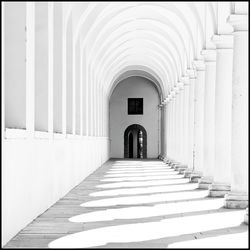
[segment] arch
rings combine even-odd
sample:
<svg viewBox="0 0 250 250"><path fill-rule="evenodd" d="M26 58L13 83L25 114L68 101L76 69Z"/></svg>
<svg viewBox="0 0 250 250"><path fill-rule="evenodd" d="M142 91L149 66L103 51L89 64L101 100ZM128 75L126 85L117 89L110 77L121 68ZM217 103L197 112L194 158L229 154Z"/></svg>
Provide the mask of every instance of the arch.
<svg viewBox="0 0 250 250"><path fill-rule="evenodd" d="M161 86L159 82L157 74L153 74L148 71L146 67L145 68L136 66L136 65L131 66L133 67L126 67L122 69L124 70L119 71L119 72L113 79L110 85L111 87L108 93L109 95L108 97L109 101L116 86L123 80L131 76L139 76L147 79L154 83L155 87L156 88L159 95L161 101L163 98L163 91Z"/></svg>
<svg viewBox="0 0 250 250"><path fill-rule="evenodd" d="M108 9L109 5L102 8L102 7L97 8L97 6L88 6L88 12L87 10L84 12L86 21L89 17L91 21L93 25L91 31L89 29L87 33L81 41L82 42L84 46L88 39L86 39L93 36L93 31L95 35L97 31L94 29L98 29L98 24L102 23L101 26L103 28L103 20L106 20L107 16L110 16L110 13L108 14L103 10ZM172 14L176 16L180 22L179 25L184 26L185 26L188 32L189 36L189 37L192 41L192 45L193 51L194 53L194 42L193 35L191 31L188 23L186 19L185 13L180 12L176 6L172 5L167 7L160 4L159 5L159 6L152 5L155 11L161 13L164 9L164 11L168 11ZM148 4L133 4L132 6L128 6L124 7L119 10L115 8L111 11L112 13L112 20L118 15L134 8L141 7L145 8ZM200 16L197 16L197 11L193 10L197 7L193 6L191 7L193 8L189 8L189 11L191 11L192 15L196 21L201 21L199 17ZM203 28L201 24L199 23L198 28L198 32L202 40L204 31L202 30ZM84 22L80 26L78 23L78 29L76 29L75 41L79 39L79 32ZM92 20L95 18L91 15L93 15L97 13L95 12L100 13L100 17L95 20ZM93 44L95 44L95 42L91 42L91 45L87 46L91 49L89 50L93 49ZM107 21L105 22L105 27L108 26L109 22ZM130 21L136 21L133 19L131 20L127 20ZM184 49L184 53L185 53L187 49ZM183 61L182 64L186 64ZM91 19L90 16L91 16L93 17ZM109 32L109 34L111 33L113 32ZM152 19L151 17L150 20ZM95 40L96 41L97 37Z"/></svg>
<svg viewBox="0 0 250 250"><path fill-rule="evenodd" d="M141 129L143 136L143 158L147 158L147 133L144 127L138 124L133 124L129 126L128 126L125 131L124 134L124 158L130 158L129 155L129 133L130 135L132 130L137 130L139 132ZM138 153L137 154L138 156Z"/></svg>

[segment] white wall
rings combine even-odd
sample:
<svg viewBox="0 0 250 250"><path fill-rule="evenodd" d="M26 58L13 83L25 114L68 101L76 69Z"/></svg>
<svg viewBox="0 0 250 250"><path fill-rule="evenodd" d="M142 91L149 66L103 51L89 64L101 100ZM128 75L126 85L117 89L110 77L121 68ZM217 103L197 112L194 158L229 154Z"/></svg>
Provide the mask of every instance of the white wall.
<svg viewBox="0 0 250 250"><path fill-rule="evenodd" d="M34 219L41 214L58 200L65 195L109 158L109 142L108 138L86 137L75 137L71 139L64 138L58 139L4 139L2 142L2 199L4 202L2 204L2 246L4 245L22 229Z"/></svg>
<svg viewBox="0 0 250 250"><path fill-rule="evenodd" d="M124 158L124 132L129 125L136 124L142 125L146 129L147 133L147 158L154 158L158 157L159 153L159 137L158 133L159 123L159 115L158 106L160 101L159 96L154 84L150 81L148 79L136 76L132 76L122 81L117 85L112 94L110 100L110 128L111 150L111 157L116 158ZM128 106L127 101L128 98L143 98L143 115L128 115L127 106Z"/></svg>

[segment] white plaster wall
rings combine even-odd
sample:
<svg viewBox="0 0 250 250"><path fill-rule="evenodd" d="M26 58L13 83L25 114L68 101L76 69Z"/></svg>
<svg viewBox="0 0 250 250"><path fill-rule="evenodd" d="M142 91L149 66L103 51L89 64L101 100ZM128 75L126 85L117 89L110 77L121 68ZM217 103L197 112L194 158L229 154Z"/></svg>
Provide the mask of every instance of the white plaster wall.
<svg viewBox="0 0 250 250"><path fill-rule="evenodd" d="M56 139L52 140L48 139L4 139L2 142L2 199L4 202L2 204L2 247L23 228L52 205L59 199L65 195L109 158L109 142L108 138L80 137L75 139Z"/></svg>
<svg viewBox="0 0 250 250"><path fill-rule="evenodd" d="M112 94L110 100L110 128L111 150L111 157L116 158L124 158L124 132L129 125L136 124L142 125L146 129L147 133L147 158L154 158L158 157L159 153L159 115L158 106L160 101L158 93L153 83L150 81L148 79L136 76L132 76L122 81L117 85ZM128 115L127 108L128 104L127 103L127 98L143 98L143 115Z"/></svg>

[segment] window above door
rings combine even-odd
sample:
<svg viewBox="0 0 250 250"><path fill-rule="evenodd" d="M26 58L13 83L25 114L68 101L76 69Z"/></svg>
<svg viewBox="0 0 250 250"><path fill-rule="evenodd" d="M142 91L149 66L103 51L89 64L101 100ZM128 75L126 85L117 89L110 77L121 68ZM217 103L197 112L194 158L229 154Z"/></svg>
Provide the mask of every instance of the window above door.
<svg viewBox="0 0 250 250"><path fill-rule="evenodd" d="M128 115L142 115L143 113L143 98L128 98Z"/></svg>

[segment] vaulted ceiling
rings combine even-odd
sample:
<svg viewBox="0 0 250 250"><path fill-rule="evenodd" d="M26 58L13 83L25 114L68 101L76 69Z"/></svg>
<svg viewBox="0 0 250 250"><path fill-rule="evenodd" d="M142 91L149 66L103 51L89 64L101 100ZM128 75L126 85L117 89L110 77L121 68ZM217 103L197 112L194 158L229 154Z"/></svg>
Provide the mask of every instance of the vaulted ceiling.
<svg viewBox="0 0 250 250"><path fill-rule="evenodd" d="M67 2L63 2L63 11L65 18L64 24L67 30L70 23L73 36L73 49L74 53L80 53L80 56L85 55L85 60L87 67L88 81L93 81L103 88L108 95L113 88L115 83L119 82L119 78L127 74L126 72L132 71L151 79L158 84L162 97L165 98L170 91L182 77L186 75L188 69L192 69L192 61L202 59L201 51L204 49L215 49L214 45L210 39L215 34L222 34L232 32L232 27L226 23L226 19L230 13L233 4L229 2L117 2L79 2L75 3Z"/></svg>

